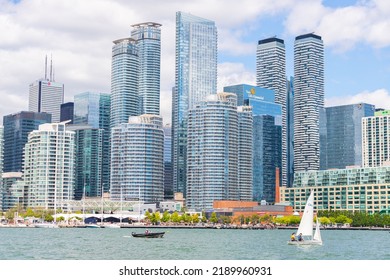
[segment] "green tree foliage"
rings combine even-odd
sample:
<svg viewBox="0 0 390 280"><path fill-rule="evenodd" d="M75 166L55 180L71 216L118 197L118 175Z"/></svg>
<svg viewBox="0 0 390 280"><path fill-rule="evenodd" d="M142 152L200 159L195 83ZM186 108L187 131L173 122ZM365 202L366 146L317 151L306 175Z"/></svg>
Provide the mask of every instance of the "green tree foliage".
<svg viewBox="0 0 390 280"><path fill-rule="evenodd" d="M171 217L171 221L175 223L179 223L181 219L181 218L177 212L175 211L176 212L172 213Z"/></svg>
<svg viewBox="0 0 390 280"><path fill-rule="evenodd" d="M216 213L214 212L213 211L210 218L210 222L214 223L218 223L218 219Z"/></svg>
<svg viewBox="0 0 390 280"><path fill-rule="evenodd" d="M198 222L199 224L200 218L199 220L199 215L196 213L191 216L192 222L193 223L197 224Z"/></svg>
<svg viewBox="0 0 390 280"><path fill-rule="evenodd" d="M165 211L162 216L161 221L164 222L168 222L171 218L171 216L168 211Z"/></svg>

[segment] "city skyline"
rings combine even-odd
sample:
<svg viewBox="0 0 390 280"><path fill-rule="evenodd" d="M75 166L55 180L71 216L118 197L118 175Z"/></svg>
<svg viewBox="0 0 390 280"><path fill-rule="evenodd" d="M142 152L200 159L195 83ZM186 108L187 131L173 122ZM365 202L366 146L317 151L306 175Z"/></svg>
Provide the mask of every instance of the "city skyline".
<svg viewBox="0 0 390 280"><path fill-rule="evenodd" d="M256 45L259 40L275 36L284 40L286 45L286 55L287 77L292 76L294 36L310 32L314 32L322 37L325 45L325 106L364 102L380 106L390 100L390 81L387 77L390 69L386 62L390 55L390 39L383 35L389 25L390 4L379 0L373 1L326 1L264 1L260 3L250 0L240 3L215 1L211 3L201 0L184 3L177 1L167 1L163 8L154 11L147 9L154 1L127 4L121 1L97 1L93 4L75 2L70 5L56 2L16 1L0 0L2 7L0 14L0 32L4 35L0 44L1 80L0 95L5 102L0 105L0 115L6 115L28 109L28 84L44 76L44 56L52 54L55 67L56 79L65 85L65 102L72 101L74 94L87 91L110 92L111 54L112 41L130 34L132 24L149 21L162 23L161 56L161 113L164 118L164 123L171 123L171 96L174 83L175 23L175 12L180 11L186 12L215 21L218 31L218 92L222 91L223 86L244 83L255 84ZM222 3L224 12L220 13ZM303 17L302 13L312 15ZM117 15L114 19L111 14Z"/></svg>

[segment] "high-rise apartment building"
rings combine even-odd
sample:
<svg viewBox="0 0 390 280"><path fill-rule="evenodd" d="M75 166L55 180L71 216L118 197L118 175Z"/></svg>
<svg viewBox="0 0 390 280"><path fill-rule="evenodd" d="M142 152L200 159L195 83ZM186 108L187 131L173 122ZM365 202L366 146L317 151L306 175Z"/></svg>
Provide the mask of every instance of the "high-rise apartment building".
<svg viewBox="0 0 390 280"><path fill-rule="evenodd" d="M287 90L288 94L287 101L287 170L287 187L293 187L294 161L294 78L290 76L290 79L286 81L287 83Z"/></svg>
<svg viewBox="0 0 390 280"><path fill-rule="evenodd" d="M85 92L74 95L74 122L75 126L68 128L76 131L77 162L76 163L76 199L79 199L81 190L86 189L85 196L101 196L101 191L108 192L110 187L110 144L109 140L110 136L110 112L111 96L106 93Z"/></svg>
<svg viewBox="0 0 390 280"><path fill-rule="evenodd" d="M324 49L323 42L320 36L311 33L296 37L294 45L294 172L312 170L319 170L320 166L320 112L324 105Z"/></svg>
<svg viewBox="0 0 390 280"><path fill-rule="evenodd" d="M136 116L140 114L139 105L138 84L139 62L136 40L129 38L121 39L115 40L112 49L111 87L111 108L110 127L114 127L122 123L127 123L129 116Z"/></svg>
<svg viewBox="0 0 390 280"><path fill-rule="evenodd" d="M59 209L68 210L68 201L74 199L74 172L75 150L75 132L67 130L65 123L52 123L39 125L39 129L31 132L28 137L28 141L25 147L23 174L24 182L27 188L27 195L26 206L34 208L39 207L46 209Z"/></svg>
<svg viewBox="0 0 390 280"><path fill-rule="evenodd" d="M256 56L256 82L258 86L273 90L275 94L275 102L281 106L282 112L282 150L281 183L284 187L287 185L288 169L287 151L288 147L287 136L288 132L287 119L287 104L288 102L286 82L286 60L284 40L274 37L261 40L258 41Z"/></svg>
<svg viewBox="0 0 390 280"><path fill-rule="evenodd" d="M45 65L45 79L40 79L30 84L29 89L29 111L36 112L43 112L51 114L52 122L60 122L61 116L61 106L64 102L64 84L56 82L55 83L53 65L51 60L49 79L47 76L47 58L46 56Z"/></svg>
<svg viewBox="0 0 390 280"><path fill-rule="evenodd" d="M363 167L373 167L386 166L390 165L390 111L386 111L382 112L375 112L375 115L371 117L364 117L362 120L362 163Z"/></svg>
<svg viewBox="0 0 390 280"><path fill-rule="evenodd" d="M326 121L324 122L326 126L326 136L321 141L321 170L332 169L343 169L349 166L362 166L362 118L367 117L374 116L375 110L375 106L370 104L360 103L356 104L338 106L326 107L325 109ZM323 150L327 152L323 156L322 152Z"/></svg>
<svg viewBox="0 0 390 280"><path fill-rule="evenodd" d="M111 199L116 201L133 200L138 200L146 202L159 202L163 200L164 192L164 134L162 124L162 118L158 116L145 114L140 116L130 117L128 123L124 123L112 128L111 139Z"/></svg>
<svg viewBox="0 0 390 280"><path fill-rule="evenodd" d="M176 64L175 85L173 93L172 108L172 117L173 177L174 191L183 193L186 196L187 128L188 111L193 108L209 94L215 94L217 91L217 28L213 21L182 12L176 12Z"/></svg>
<svg viewBox="0 0 390 280"><path fill-rule="evenodd" d="M189 111L188 126L187 181L187 193L186 204L188 209L201 210L213 209L213 200L251 200L252 178L251 160L252 148L252 113L250 107L237 107L237 96L232 93L221 93L208 95L205 100Z"/></svg>
<svg viewBox="0 0 390 280"><path fill-rule="evenodd" d="M3 118L4 132L4 172L22 172L23 155L23 151L24 147L27 142L28 138L28 134L34 130L38 129L39 125L51 122L51 115L47 113L40 113L34 112L22 111L17 113L4 116Z"/></svg>
<svg viewBox="0 0 390 280"><path fill-rule="evenodd" d="M133 29L131 32L131 36L136 42L139 62L138 85L139 102L141 111L140 114L149 114L160 115L160 72L161 50L161 24L150 22L143 23L132 25Z"/></svg>
<svg viewBox="0 0 390 280"><path fill-rule="evenodd" d="M24 192L25 188L24 187L24 183L22 178L23 172L6 172L8 173L3 173L2 177L3 185L3 190L2 203L0 200L0 210L7 211L12 208L19 204L19 207L23 207L25 205L24 198L25 197Z"/></svg>

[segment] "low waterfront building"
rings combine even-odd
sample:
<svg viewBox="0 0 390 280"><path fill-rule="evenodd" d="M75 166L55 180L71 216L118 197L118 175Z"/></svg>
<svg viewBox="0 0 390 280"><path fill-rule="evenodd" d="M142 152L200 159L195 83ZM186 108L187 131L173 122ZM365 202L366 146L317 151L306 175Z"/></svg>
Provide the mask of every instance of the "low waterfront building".
<svg viewBox="0 0 390 280"><path fill-rule="evenodd" d="M354 212L359 211L373 213L385 212L390 210L390 166L382 166L384 167L356 168L356 167L344 169L327 170L319 171L297 172L294 175L294 186L291 188L280 187L280 194L281 202L288 202L294 207L295 211L303 211L308 197L312 188L314 191L314 207L318 210L336 210L340 211L345 210Z"/></svg>

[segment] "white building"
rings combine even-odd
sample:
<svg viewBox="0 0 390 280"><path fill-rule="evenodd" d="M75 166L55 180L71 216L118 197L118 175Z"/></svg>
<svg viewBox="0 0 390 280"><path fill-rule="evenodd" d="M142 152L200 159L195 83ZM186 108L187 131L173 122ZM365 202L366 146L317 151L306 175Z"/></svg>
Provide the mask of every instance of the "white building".
<svg viewBox="0 0 390 280"><path fill-rule="evenodd" d="M3 163L3 145L4 141L3 140L3 135L4 129L1 125L0 128L0 210L2 209L3 205L3 188L2 181Z"/></svg>
<svg viewBox="0 0 390 280"><path fill-rule="evenodd" d="M62 204L66 201L73 199L74 194L75 132L66 130L65 123L53 123L51 124L44 124L40 125L38 130L34 130L29 134L28 141L25 147L23 172L24 180L27 190L27 199L26 203L27 207L41 207L45 209L67 209L67 205Z"/></svg>
<svg viewBox="0 0 390 280"><path fill-rule="evenodd" d="M370 167L389 166L390 160L390 112L388 111L374 113L376 116L362 118L362 163L363 167Z"/></svg>
<svg viewBox="0 0 390 280"><path fill-rule="evenodd" d="M118 201L139 200L147 203L154 202L163 201L164 189L164 134L162 124L162 118L158 115L145 115L130 117L128 123L124 123L112 128L111 137L111 178L110 182L111 190L111 199Z"/></svg>

